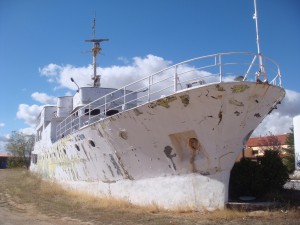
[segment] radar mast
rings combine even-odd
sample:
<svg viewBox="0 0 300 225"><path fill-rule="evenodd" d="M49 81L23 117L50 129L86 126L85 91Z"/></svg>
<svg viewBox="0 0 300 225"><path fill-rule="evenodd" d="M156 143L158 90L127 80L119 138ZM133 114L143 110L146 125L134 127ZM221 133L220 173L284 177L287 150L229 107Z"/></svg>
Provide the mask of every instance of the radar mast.
<svg viewBox="0 0 300 225"><path fill-rule="evenodd" d="M97 75L97 56L101 51L100 43L104 41L108 41L110 39L96 39L95 35L96 31L96 18L94 18L93 25L93 39L87 40L84 41L86 42L90 42L94 43L93 47L91 51L91 52L93 56L93 73L92 77L93 83L93 87L100 87L100 81L101 75Z"/></svg>
<svg viewBox="0 0 300 225"><path fill-rule="evenodd" d="M258 14L256 0L254 0L254 14L253 19L255 20L256 30L256 34L257 48L259 60L259 64L260 70L256 73L258 79L261 76L265 77L264 78L264 82L267 82L267 78L263 64L261 52L260 45L259 31L258 26Z"/></svg>

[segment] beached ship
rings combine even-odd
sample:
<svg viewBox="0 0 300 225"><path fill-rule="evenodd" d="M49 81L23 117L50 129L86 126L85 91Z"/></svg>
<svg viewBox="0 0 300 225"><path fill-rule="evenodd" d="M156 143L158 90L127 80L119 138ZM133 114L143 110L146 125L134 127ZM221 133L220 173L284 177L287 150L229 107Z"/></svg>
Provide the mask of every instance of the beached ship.
<svg viewBox="0 0 300 225"><path fill-rule="evenodd" d="M232 52L209 55L188 60L159 71L118 89L101 87L95 59L101 50L100 44L108 39L92 39L94 74L92 78L94 83L93 87L79 87L75 95L59 97L56 106L45 106L39 116L36 131L36 140L30 169L46 178L57 181L67 187L99 196L110 196L127 200L133 203L142 205L153 204L166 208L213 209L223 208L228 200L228 186L231 169L236 159L254 130L284 97L285 92L282 87L279 67L273 60L264 56L258 50L258 54Z"/></svg>

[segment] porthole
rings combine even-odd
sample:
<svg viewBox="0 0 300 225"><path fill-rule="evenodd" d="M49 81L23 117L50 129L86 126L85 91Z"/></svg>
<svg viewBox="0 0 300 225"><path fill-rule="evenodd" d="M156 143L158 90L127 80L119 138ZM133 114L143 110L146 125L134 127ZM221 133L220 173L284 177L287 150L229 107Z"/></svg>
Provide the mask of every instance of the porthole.
<svg viewBox="0 0 300 225"><path fill-rule="evenodd" d="M89 139L89 144L93 147L95 147L95 145L94 141L90 140Z"/></svg>
<svg viewBox="0 0 300 225"><path fill-rule="evenodd" d="M78 145L76 143L75 145L75 149L76 147L77 151L80 151L80 149Z"/></svg>
<svg viewBox="0 0 300 225"><path fill-rule="evenodd" d="M128 135L126 130L121 130L120 132L119 130L119 135L122 139L127 140L128 139Z"/></svg>
<svg viewBox="0 0 300 225"><path fill-rule="evenodd" d="M191 138L188 140L188 144L190 148L194 151L196 151L200 149L200 144L197 138Z"/></svg>

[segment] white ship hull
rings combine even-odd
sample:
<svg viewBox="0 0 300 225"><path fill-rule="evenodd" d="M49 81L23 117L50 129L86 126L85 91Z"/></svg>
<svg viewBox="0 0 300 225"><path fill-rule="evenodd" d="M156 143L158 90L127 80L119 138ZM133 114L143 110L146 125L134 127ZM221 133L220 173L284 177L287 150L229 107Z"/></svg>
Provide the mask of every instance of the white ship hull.
<svg viewBox="0 0 300 225"><path fill-rule="evenodd" d="M40 174L45 178L55 180L69 187L99 196L110 196L127 200L133 203L142 205L153 204L169 209L186 208L198 210L203 208L211 210L224 207L228 199L228 186L231 168L246 142L254 130L263 119L284 97L285 92L281 87L268 84L252 82L231 82L227 83L216 83L194 87L182 91L136 107L83 127L76 131L53 143L50 137L52 122L46 127L41 138L35 145L34 153L38 155L37 163L31 165L31 170Z"/></svg>

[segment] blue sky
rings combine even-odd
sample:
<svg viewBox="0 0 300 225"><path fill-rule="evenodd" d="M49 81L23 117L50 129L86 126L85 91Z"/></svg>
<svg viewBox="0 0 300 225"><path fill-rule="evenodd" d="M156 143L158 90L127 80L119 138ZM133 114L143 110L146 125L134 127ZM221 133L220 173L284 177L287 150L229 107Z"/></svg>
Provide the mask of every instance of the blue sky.
<svg viewBox="0 0 300 225"><path fill-rule="evenodd" d="M96 13L97 21L96 37L111 39L102 45L104 55L100 56L100 67L107 68L115 68L134 67L138 59L146 63L153 60L176 63L199 56L222 52L256 52L255 22L252 18L254 11L252 0L121 0L100 1L102 0L0 0L0 75L1 79L0 100L1 107L0 114L0 152L7 135L13 131L27 131L33 128L33 120L42 105L53 103L57 96L74 93L73 84L62 79L65 73L75 73L81 77L91 63L91 55L84 52L90 49L91 45L83 40L92 38L92 22ZM285 130L275 129L290 122L292 117L300 112L300 83L299 79L300 49L300 0L257 0L259 15L259 23L262 54L272 58L279 64L283 78L283 87L289 91L286 99L278 114L269 119L262 129L267 132L266 127L273 125L273 132L285 132L288 125L285 125Z"/></svg>

